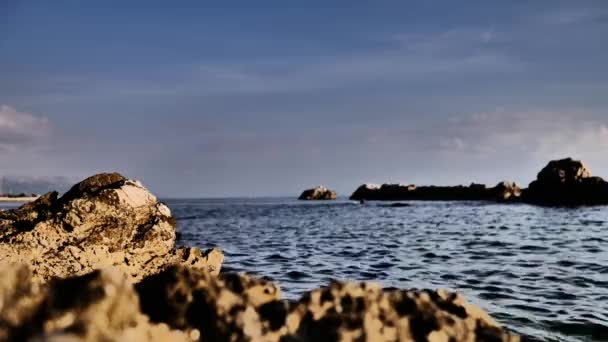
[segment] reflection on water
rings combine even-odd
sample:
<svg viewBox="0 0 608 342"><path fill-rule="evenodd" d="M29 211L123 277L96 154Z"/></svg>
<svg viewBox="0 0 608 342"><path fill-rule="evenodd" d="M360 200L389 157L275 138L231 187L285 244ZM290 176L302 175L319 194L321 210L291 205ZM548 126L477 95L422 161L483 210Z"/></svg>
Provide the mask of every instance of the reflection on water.
<svg viewBox="0 0 608 342"><path fill-rule="evenodd" d="M178 219L181 243L201 247L220 246L226 254L224 270L245 271L272 278L280 284L287 297L295 298L302 292L326 283L331 279L370 280L401 288L447 288L464 293L470 301L482 306L509 328L536 339L554 341L608 341L608 207L573 209L542 208L525 205L502 205L477 202L411 202L411 206L394 207L373 203L362 205L346 201L322 202L300 202L287 199L220 199L216 200L166 200Z"/></svg>

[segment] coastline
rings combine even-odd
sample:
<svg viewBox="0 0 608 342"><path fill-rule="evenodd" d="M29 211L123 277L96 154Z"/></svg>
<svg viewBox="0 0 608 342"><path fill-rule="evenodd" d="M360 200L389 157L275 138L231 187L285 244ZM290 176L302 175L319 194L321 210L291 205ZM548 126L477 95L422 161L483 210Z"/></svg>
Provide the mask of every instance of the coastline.
<svg viewBox="0 0 608 342"><path fill-rule="evenodd" d="M0 203L11 203L9 202L20 203L31 202L39 198L40 197L6 197L2 196L1 198L0 196Z"/></svg>
<svg viewBox="0 0 608 342"><path fill-rule="evenodd" d="M501 325L479 307L470 303L460 294L440 289L431 290L387 288L372 282L334 281L306 292L298 299L285 299L279 286L269 279L221 269L225 256L219 248L203 249L177 245L177 220L170 209L138 182L115 173L93 175L75 185L60 197L57 192L47 193L32 203L0 213L0 259L4 262L0 271L0 303L8 303L0 313L0 340L25 340L38 337L50 339L55 336L76 341L246 341L341 341L364 336L373 341L417 341L427 339L433 341L486 341L519 342L521 337Z"/></svg>

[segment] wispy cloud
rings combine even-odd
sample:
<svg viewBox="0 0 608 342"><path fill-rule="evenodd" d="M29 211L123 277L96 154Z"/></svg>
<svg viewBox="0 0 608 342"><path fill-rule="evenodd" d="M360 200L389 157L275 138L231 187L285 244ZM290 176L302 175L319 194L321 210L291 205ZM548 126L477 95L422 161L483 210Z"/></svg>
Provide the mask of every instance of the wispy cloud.
<svg viewBox="0 0 608 342"><path fill-rule="evenodd" d="M451 120L446 124L443 138L449 141L459 141L459 144L445 145L448 152L460 151L465 153L490 155L512 153L523 158L527 157L542 160L570 155L576 157L600 161L608 147L608 119L598 119L596 115L584 110L544 111L514 111L499 110L491 112L485 112L462 116Z"/></svg>
<svg viewBox="0 0 608 342"><path fill-rule="evenodd" d="M13 151L21 147L30 145L49 135L50 134L51 126L47 118L41 117L25 112L21 112L10 106L6 105L0 105L0 150L4 150Z"/></svg>

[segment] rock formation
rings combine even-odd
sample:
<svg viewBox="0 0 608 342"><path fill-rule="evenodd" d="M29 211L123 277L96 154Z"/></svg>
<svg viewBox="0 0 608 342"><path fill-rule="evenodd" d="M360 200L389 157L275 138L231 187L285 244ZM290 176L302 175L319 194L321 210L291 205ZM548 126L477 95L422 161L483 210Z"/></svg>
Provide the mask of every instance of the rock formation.
<svg viewBox="0 0 608 342"><path fill-rule="evenodd" d="M350 341L357 340L380 341L519 341L519 337L504 330L482 310L465 302L460 296L442 291L415 291L385 290L371 283L333 283L329 286L304 294L300 300L293 302L280 300L280 290L270 282L238 274L212 275L204 270L179 266L172 266L155 275L148 276L133 288L130 277L125 277L116 269L107 269L64 279L56 279L41 285L31 279L27 267L11 266L0 271L0 340L97 341L248 341Z"/></svg>
<svg viewBox="0 0 608 342"><path fill-rule="evenodd" d="M382 289L374 284L333 282L327 287L311 291L295 302L281 300L279 287L269 281L241 274L219 274L224 255L217 248L202 252L195 248L175 248L175 222L170 211L138 182L114 173L97 175L86 179L60 197L53 191L15 210L0 211L0 340L93 341L341 341L363 340L384 341L519 341L519 337L503 329L482 310L465 302L460 296L442 291ZM517 192L512 184L505 183L493 190L475 184L467 189L471 193L494 191L491 195L509 198ZM451 190L428 188L426 194L452 194ZM390 193L403 191L401 186L387 186L384 191ZM418 191L408 186L407 191Z"/></svg>
<svg viewBox="0 0 608 342"><path fill-rule="evenodd" d="M543 205L591 205L608 204L608 183L599 177L593 177L590 171L582 162L574 160L570 158L560 160L552 161L538 173L536 181L535 179L524 192L523 196L525 202Z"/></svg>
<svg viewBox="0 0 608 342"><path fill-rule="evenodd" d="M195 267L206 268L218 274L223 258L221 251L215 249L203 252L194 248L175 248L175 222L168 207L163 204L137 181L129 180L116 173L95 175L77 184L61 197L55 192L47 193L36 200L14 210L0 211L0 263L24 263L30 265L35 279L45 281L55 276L62 277L85 274L104 267L115 266L135 280L160 271L167 265L184 262Z"/></svg>
<svg viewBox="0 0 608 342"><path fill-rule="evenodd" d="M355 200L377 200L392 201L415 200L440 200L444 201L461 200L480 200L503 201L514 201L518 200L521 194L521 190L515 183L509 182L502 182L494 187L488 188L482 184L477 184L473 183L468 186L426 186L418 187L414 185L390 184L376 185L366 184L362 185L351 195L350 199Z"/></svg>
<svg viewBox="0 0 608 342"><path fill-rule="evenodd" d="M299 200L332 200L336 199L337 195L335 191L330 190L323 186L318 186L311 189L306 190L300 195Z"/></svg>
<svg viewBox="0 0 608 342"><path fill-rule="evenodd" d="M192 341L188 332L172 330L165 324L150 324L148 317L141 313L139 307L139 299L129 279L116 269L109 269L63 279L54 279L42 285L32 278L28 266L12 264L0 270L0 341L23 341L27 340L56 341Z"/></svg>

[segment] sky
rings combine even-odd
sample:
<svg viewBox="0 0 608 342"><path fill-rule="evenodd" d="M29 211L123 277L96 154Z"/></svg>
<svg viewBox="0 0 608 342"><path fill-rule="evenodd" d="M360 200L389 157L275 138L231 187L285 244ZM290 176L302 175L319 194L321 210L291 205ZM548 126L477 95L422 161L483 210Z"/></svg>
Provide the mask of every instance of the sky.
<svg viewBox="0 0 608 342"><path fill-rule="evenodd" d="M117 171L140 181L161 197L297 196L303 189L322 184L348 196L359 184L389 182L446 185L480 182L492 185L510 179L526 186L549 160L569 156L585 161L594 175L608 176L608 1L525 0L499 1L219 1L50 1L0 0L0 174L39 177L64 176L75 181L99 172Z"/></svg>

